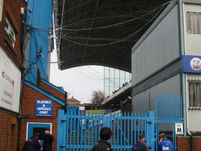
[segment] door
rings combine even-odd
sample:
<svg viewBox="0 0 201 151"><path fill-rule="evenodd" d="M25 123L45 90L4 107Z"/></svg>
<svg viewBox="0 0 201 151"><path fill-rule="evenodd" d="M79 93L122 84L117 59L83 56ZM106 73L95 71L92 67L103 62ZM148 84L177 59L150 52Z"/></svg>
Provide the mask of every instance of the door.
<svg viewBox="0 0 201 151"><path fill-rule="evenodd" d="M37 133L41 134L44 133L44 132L46 128L50 128L50 133L52 133L52 124L50 123L27 123L27 136L26 140L29 140L33 135ZM42 139L40 143L41 145L42 147L43 145L43 141Z"/></svg>

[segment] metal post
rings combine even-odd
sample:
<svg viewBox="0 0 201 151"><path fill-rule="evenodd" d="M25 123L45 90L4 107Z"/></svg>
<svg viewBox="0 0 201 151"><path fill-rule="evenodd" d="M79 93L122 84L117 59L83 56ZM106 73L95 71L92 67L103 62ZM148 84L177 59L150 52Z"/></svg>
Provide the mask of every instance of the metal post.
<svg viewBox="0 0 201 151"><path fill-rule="evenodd" d="M182 56L185 55L185 47L184 32L184 25L183 10L183 1L181 0L177 0L179 1L178 5L179 13L179 30L180 46L181 62L183 61ZM186 99L186 75L183 73L181 73L181 83L182 91L183 101L183 105L184 121L184 133L186 136L187 132L187 114Z"/></svg>
<svg viewBox="0 0 201 151"><path fill-rule="evenodd" d="M155 151L155 143L154 128L155 123L154 118L154 111L149 111L147 121L146 125L147 124L146 128L147 138L146 138L148 146L150 147L150 151Z"/></svg>
<svg viewBox="0 0 201 151"><path fill-rule="evenodd" d="M66 131L64 132L61 130L66 129L66 120L64 112L64 110L59 110L58 125L58 130L57 141L58 139L57 145L57 149L58 151L62 151L67 149L66 146L67 148L66 143L67 143L66 140Z"/></svg>

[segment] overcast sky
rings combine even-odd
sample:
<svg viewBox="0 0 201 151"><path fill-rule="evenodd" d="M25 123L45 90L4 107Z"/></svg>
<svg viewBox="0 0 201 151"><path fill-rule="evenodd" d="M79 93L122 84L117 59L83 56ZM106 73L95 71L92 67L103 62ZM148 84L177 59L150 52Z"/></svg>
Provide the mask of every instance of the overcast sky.
<svg viewBox="0 0 201 151"><path fill-rule="evenodd" d="M103 67L99 66L85 66L67 69L62 71L58 69L58 64L54 63L51 63L50 74L50 82L51 82L57 86L61 86L63 87L66 92L70 93L70 97L69 95L70 99L72 96L77 99L83 103L86 103L90 101L91 95L93 90L98 90L98 89L103 91ZM54 51L51 55L51 62L56 61L57 61L56 52Z"/></svg>

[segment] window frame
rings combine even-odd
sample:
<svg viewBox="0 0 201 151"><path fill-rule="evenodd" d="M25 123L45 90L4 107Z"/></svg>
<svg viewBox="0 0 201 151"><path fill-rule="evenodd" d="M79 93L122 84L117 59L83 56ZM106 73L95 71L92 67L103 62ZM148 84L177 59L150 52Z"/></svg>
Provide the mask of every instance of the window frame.
<svg viewBox="0 0 201 151"><path fill-rule="evenodd" d="M189 25L192 24L190 21L193 21L188 18L188 14L199 14L200 15L200 19L201 19L201 12L199 11L186 11L186 15L185 13L186 17L186 33L193 35L201 35L201 20L200 20L200 24L197 26L200 27L199 30L199 34L197 31L197 33L192 31L192 28L190 32L188 29L189 29Z"/></svg>
<svg viewBox="0 0 201 151"><path fill-rule="evenodd" d="M200 109L201 111L201 80L188 80L188 86L189 102L189 109Z"/></svg>

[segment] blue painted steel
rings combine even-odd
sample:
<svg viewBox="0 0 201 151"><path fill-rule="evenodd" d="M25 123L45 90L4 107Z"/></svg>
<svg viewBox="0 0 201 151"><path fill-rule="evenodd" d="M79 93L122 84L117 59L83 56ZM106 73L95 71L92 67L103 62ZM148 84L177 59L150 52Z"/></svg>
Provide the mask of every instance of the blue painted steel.
<svg viewBox="0 0 201 151"><path fill-rule="evenodd" d="M49 117L52 116L52 100L36 100L35 113L36 117L37 116Z"/></svg>
<svg viewBox="0 0 201 151"><path fill-rule="evenodd" d="M80 112L78 112L78 118L79 116L78 120L78 124L76 125L77 127L76 131L78 131L76 132L80 131ZM80 138L79 134L81 133L77 133L77 146L79 144ZM76 147L77 149L77 151L79 150L78 146Z"/></svg>
<svg viewBox="0 0 201 151"><path fill-rule="evenodd" d="M175 149L176 150L177 145L177 141L175 131L175 123L184 123L183 110L183 101L181 96L175 96L164 94L157 94L155 97L155 106L156 104L155 111L155 130L156 142L155 146L157 146L158 145L159 137L158 138L160 131L159 126L161 123L170 124L170 125L172 129L169 129L169 130L172 134L172 138ZM156 148L156 151L159 149L157 148Z"/></svg>
<svg viewBox="0 0 201 151"><path fill-rule="evenodd" d="M50 128L51 125L50 124L42 123L29 123L28 126L28 135L27 140L29 140L33 135L33 129L36 128Z"/></svg>
<svg viewBox="0 0 201 151"><path fill-rule="evenodd" d="M181 121L183 121L183 101L181 96L176 96L161 94L157 94L155 97L155 102L156 106L155 110L156 110L155 114L156 114L155 118L156 118L155 120L160 122L161 123L173 123Z"/></svg>
<svg viewBox="0 0 201 151"><path fill-rule="evenodd" d="M159 127L160 123L172 123L173 142L176 148L176 136L174 130L174 124L177 122L183 122L183 116L182 99L180 96L162 95L158 95L155 97L156 103L156 108L155 116L153 111L151 111L147 114L143 113L134 113L128 114L124 113L101 115L94 114L90 115L83 114L79 115L79 112L75 113L76 110L70 109L68 111L65 115L67 123L66 122L67 128L67 134L65 134L70 141L66 141L64 146L66 146L66 150L73 150L75 149L84 151L89 150L95 145L100 138L100 130L103 126L107 126L111 128L113 132L113 140L111 141L112 147L114 151L128 150L131 151L133 145L138 140L141 133L145 134L147 142L150 148L150 151L157 151L158 141L158 136L160 132ZM75 127L79 125L79 128Z"/></svg>
<svg viewBox="0 0 201 151"><path fill-rule="evenodd" d="M30 87L44 95L53 100L59 104L63 106L65 106L65 102L57 98L49 93L48 93L45 91L41 89L35 85L27 81L24 81L24 84L28 85L26 86L30 86Z"/></svg>
<svg viewBox="0 0 201 151"><path fill-rule="evenodd" d="M91 150L92 148L97 142L100 138L100 129L106 126L111 128L113 132L113 138L111 142L113 150L117 150L119 151L126 150L131 151L134 143L134 138L139 138L139 134L145 133L149 146L153 149L150 150L153 151L155 143L151 140L154 140L154 113L152 112L149 113L148 116L145 114L135 114L134 117L132 112L132 114L120 113L116 114L100 115L94 114L90 115L82 114L82 112L80 116L79 111L76 115L73 110L69 110L65 113L64 111L59 111L58 145L57 149L58 151L62 150L80 150L84 151ZM64 135L68 136L64 140ZM66 127L63 124L65 123Z"/></svg>
<svg viewBox="0 0 201 151"><path fill-rule="evenodd" d="M146 134L147 138L146 139L147 141L147 143L151 150L155 151L155 144L154 146L155 141L155 137L154 133L155 135L154 126L155 125L154 118L154 113L155 112L151 111L148 113L148 117L149 117L146 122L147 125L146 126L147 129L146 130L147 134L146 132L147 136Z"/></svg>
<svg viewBox="0 0 201 151"><path fill-rule="evenodd" d="M68 136L68 134L66 130L68 130L67 127L68 129L66 122L66 118L64 110L59 110L58 123L57 138L57 150L62 151L66 151L67 148L66 144L67 146L67 140L66 136Z"/></svg>
<svg viewBox="0 0 201 151"><path fill-rule="evenodd" d="M47 80L49 75L48 76L49 56L50 54L48 50L49 44L49 40L48 38L52 30L52 0L29 0L27 6L28 7L30 11L27 11L26 25L29 30L26 31L30 32L30 34L28 60L28 69L27 80L35 84L37 83L37 69L38 71L39 69L41 78Z"/></svg>
<svg viewBox="0 0 201 151"><path fill-rule="evenodd" d="M131 146L133 146L133 141L134 143L133 138L133 130L132 132L133 128L133 121L131 119L131 130L130 128L131 132ZM133 117L133 113L131 113L131 117Z"/></svg>
<svg viewBox="0 0 201 151"><path fill-rule="evenodd" d="M36 128L50 128L51 126L51 124L41 123L29 123L28 126L28 135L27 140L29 140L33 135L33 129ZM42 147L44 142L42 139L40 142L40 143Z"/></svg>
<svg viewBox="0 0 201 151"><path fill-rule="evenodd" d="M184 55L182 59L183 67L183 72L188 73L195 73L200 74L201 72L201 56L194 56Z"/></svg>

